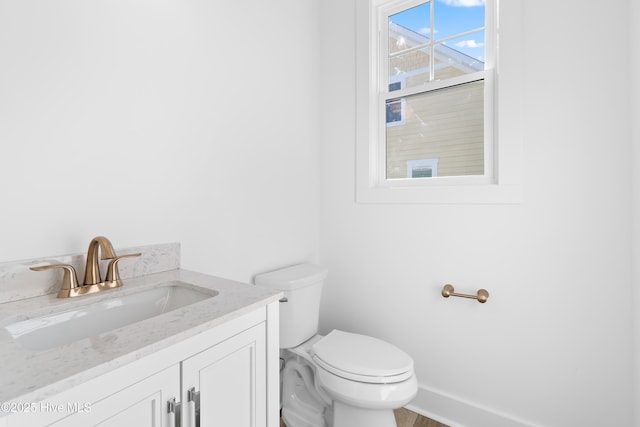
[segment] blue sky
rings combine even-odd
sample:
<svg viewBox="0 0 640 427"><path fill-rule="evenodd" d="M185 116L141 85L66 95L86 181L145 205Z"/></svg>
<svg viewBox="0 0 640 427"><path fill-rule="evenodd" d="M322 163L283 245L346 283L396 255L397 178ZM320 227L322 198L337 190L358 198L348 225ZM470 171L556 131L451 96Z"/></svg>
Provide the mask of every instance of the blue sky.
<svg viewBox="0 0 640 427"><path fill-rule="evenodd" d="M484 26L485 0L434 0L435 36L436 40ZM429 35L430 27L430 9L429 2L397 14L390 18L393 22L425 35ZM465 53L469 56L484 60L484 31L449 41L447 45Z"/></svg>

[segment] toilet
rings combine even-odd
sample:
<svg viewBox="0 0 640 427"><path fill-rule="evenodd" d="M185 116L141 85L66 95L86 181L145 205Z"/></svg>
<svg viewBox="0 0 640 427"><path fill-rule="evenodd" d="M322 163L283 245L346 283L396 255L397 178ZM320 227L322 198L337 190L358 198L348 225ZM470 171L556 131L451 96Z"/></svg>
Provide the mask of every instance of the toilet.
<svg viewBox="0 0 640 427"><path fill-rule="evenodd" d="M301 264L256 276L255 284L284 292L284 297L280 301L280 337L282 418L288 427L396 427L393 410L409 403L417 394L417 382L411 357L390 343L368 336L337 330L333 330L325 336L318 335L318 323L321 292L327 269L314 264Z"/></svg>

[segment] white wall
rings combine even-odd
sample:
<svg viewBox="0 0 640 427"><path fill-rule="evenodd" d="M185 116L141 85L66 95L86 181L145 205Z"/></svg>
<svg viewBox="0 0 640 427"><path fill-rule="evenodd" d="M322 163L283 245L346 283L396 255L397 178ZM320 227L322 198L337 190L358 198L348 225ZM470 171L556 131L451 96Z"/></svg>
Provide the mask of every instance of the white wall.
<svg viewBox="0 0 640 427"><path fill-rule="evenodd" d="M0 261L85 251L91 237L104 233L117 247L177 241L182 243L183 267L247 281L256 273L305 259L314 259L317 251L318 196L317 146L318 140L317 1L309 0L218 2L199 0L101 0L89 2L78 0L0 0L0 179L2 203L0 227Z"/></svg>
<svg viewBox="0 0 640 427"><path fill-rule="evenodd" d="M602 8L584 7L584 2L543 0L524 3L523 21L524 43L522 50L526 71L523 76L523 203L519 205L492 205L476 206L355 204L354 199L355 88L354 83L354 0L324 0L321 13L322 40L321 228L320 247L321 260L330 270L321 311L321 326L325 332L335 327L375 335L398 345L414 357L421 389L413 408L454 425L484 426L513 425L573 426L632 425L632 383L631 224L631 185L628 100L629 66L628 0L614 0ZM445 283L454 283L459 291L472 293L484 286L491 294L487 304L481 305L469 300L441 298L440 291Z"/></svg>

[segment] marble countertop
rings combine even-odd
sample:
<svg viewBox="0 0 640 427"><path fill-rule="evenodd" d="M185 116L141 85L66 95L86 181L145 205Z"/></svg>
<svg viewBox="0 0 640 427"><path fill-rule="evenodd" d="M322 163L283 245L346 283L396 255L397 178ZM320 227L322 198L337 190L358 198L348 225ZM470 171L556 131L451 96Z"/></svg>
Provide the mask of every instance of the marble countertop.
<svg viewBox="0 0 640 427"><path fill-rule="evenodd" d="M121 288L75 298L59 299L53 294L41 296L0 304L0 402L19 401L37 402L88 380L205 331L279 299L282 294L269 289L184 270L178 269L159 273L127 279ZM47 350L36 351L26 349L14 340L5 327L14 322L67 310L111 298L115 295L132 293L172 281L178 281L218 291L217 296L166 313L88 338Z"/></svg>

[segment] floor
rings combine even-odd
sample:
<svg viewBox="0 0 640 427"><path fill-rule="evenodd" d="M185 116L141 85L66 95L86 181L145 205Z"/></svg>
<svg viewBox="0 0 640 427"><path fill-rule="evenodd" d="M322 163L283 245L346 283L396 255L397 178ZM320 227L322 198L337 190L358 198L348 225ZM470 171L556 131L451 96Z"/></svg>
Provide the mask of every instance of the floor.
<svg viewBox="0 0 640 427"><path fill-rule="evenodd" d="M394 411L395 417L396 417L397 427L449 427L446 425L420 415L416 413L403 408Z"/></svg>
<svg viewBox="0 0 640 427"><path fill-rule="evenodd" d="M396 417L397 427L449 427L444 424L438 422L427 418L416 413L403 408L394 411L395 417ZM280 427L287 427L285 423L281 419Z"/></svg>

